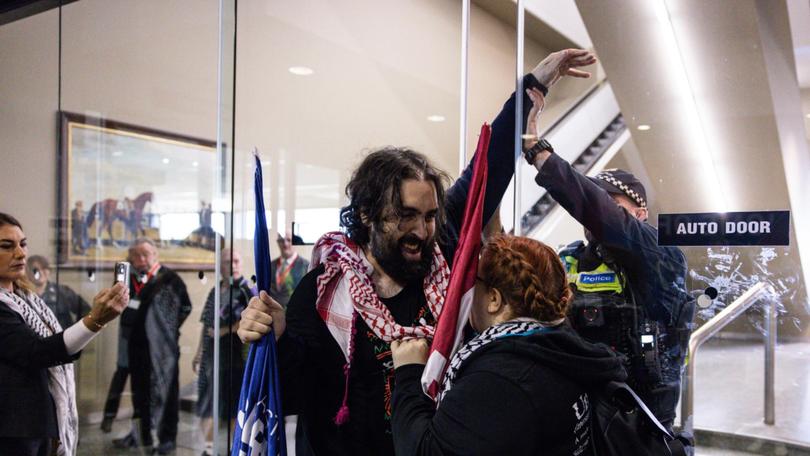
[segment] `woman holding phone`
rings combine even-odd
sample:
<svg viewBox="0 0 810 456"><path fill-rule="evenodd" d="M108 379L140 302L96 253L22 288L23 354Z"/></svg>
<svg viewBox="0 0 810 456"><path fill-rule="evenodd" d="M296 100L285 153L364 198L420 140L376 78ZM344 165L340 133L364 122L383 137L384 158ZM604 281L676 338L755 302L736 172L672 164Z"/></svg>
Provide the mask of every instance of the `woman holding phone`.
<svg viewBox="0 0 810 456"><path fill-rule="evenodd" d="M73 368L71 363L104 326L118 316L128 303L128 290L121 282L99 292L94 298L91 311L79 321L67 328L62 328L53 313L35 293L26 276L27 241L21 225L14 217L0 212L0 348L0 448L0 455L45 456L53 454L75 456L78 439L78 425Z"/></svg>

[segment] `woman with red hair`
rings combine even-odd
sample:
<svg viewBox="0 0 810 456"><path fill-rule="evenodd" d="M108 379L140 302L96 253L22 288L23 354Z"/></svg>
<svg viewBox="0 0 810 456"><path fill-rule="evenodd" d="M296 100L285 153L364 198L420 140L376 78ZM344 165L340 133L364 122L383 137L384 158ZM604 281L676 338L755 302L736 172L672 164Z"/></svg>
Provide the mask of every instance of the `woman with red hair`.
<svg viewBox="0 0 810 456"><path fill-rule="evenodd" d="M426 339L411 339L392 343L396 383L392 401L392 430L397 455L538 455L591 455L589 422L590 408L587 391L610 380L623 381L626 375L618 357L606 347L593 345L581 339L564 321L571 294L563 265L553 248L533 239L502 235L490 240L482 249L469 323L478 335L460 348L450 361L437 407L421 390L420 380L428 352Z"/></svg>

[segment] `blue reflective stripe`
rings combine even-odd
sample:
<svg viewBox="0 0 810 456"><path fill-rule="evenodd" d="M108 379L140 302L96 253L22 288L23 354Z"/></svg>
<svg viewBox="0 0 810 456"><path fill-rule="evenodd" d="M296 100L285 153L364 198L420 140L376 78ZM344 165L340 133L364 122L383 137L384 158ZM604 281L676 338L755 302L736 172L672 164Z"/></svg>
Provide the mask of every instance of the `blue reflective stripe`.
<svg viewBox="0 0 810 456"><path fill-rule="evenodd" d="M496 339L502 339L510 337L524 337L533 335L545 332L550 332L556 328L544 327L546 328L538 328L530 330L520 333L507 334L496 337Z"/></svg>

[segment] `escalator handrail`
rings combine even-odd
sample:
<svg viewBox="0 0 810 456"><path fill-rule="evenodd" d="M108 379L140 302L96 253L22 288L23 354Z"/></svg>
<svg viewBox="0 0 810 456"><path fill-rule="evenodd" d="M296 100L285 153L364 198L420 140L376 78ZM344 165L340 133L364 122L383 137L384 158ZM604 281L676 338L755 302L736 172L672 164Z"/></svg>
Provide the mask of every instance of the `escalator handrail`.
<svg viewBox="0 0 810 456"><path fill-rule="evenodd" d="M578 97L574 103L560 116L547 127L541 131L539 135L541 138L548 136L548 134L560 126L564 120L565 120L575 111L588 99L592 97L598 90L608 84L607 78L604 78L592 86L584 93Z"/></svg>

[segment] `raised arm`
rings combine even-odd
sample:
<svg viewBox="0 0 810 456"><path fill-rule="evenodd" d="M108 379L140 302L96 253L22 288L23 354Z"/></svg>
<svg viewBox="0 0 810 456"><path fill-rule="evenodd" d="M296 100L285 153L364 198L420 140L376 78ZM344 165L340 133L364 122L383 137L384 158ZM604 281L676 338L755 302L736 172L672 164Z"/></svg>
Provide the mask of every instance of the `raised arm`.
<svg viewBox="0 0 810 456"><path fill-rule="evenodd" d="M485 225L499 205L515 171L515 122L516 94L512 93L492 123L492 133L487 157L488 163L488 174L483 219ZM592 64L596 61L594 55L585 50L568 49L550 54L523 78L523 87L527 89L536 89L546 94L551 86L564 76L587 78L591 74L578 68ZM459 178L447 192L446 203L447 217L446 232L448 239L448 247L445 253L451 262L460 229L461 221L472 175L472 166L473 158ZM529 95L525 92L520 94L522 98L522 115L525 119L532 107Z"/></svg>

